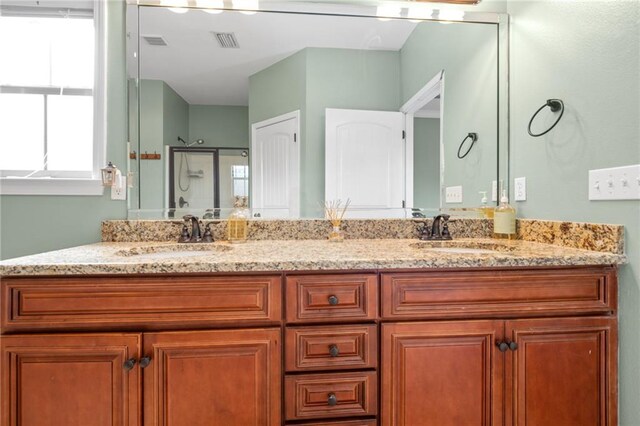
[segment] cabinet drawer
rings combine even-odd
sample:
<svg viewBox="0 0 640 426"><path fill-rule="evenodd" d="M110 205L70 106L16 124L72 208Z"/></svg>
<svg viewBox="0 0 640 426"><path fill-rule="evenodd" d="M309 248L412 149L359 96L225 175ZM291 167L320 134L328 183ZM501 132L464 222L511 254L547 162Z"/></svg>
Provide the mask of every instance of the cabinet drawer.
<svg viewBox="0 0 640 426"><path fill-rule="evenodd" d="M318 418L330 418L377 415L377 378L375 372L361 372L357 373L324 374L289 376L285 377L285 406L286 420L296 420Z"/></svg>
<svg viewBox="0 0 640 426"><path fill-rule="evenodd" d="M365 368L375 368L377 364L377 334L375 325L346 325L344 326L318 327L291 327L286 329L286 345L285 366L287 371L330 370Z"/></svg>
<svg viewBox="0 0 640 426"><path fill-rule="evenodd" d="M251 276L212 276L142 276L19 278L3 278L2 283L4 303L2 317L2 331L74 329L102 329L107 325L125 329L164 329L223 325L254 324L270 324L281 320L281 277L277 275Z"/></svg>
<svg viewBox="0 0 640 426"><path fill-rule="evenodd" d="M378 302L377 295L377 276L373 274L355 274L353 275L321 275L287 276L286 283L287 313L286 317L288 322L328 322L338 320L372 320L376 318Z"/></svg>
<svg viewBox="0 0 640 426"><path fill-rule="evenodd" d="M431 272L417 273L392 273L382 274L382 317L386 319L409 318L459 318L567 315L607 314L615 312L617 307L617 292L615 268L600 268L545 269L480 271Z"/></svg>
<svg viewBox="0 0 640 426"><path fill-rule="evenodd" d="M303 426L377 426L377 421L374 419L367 419L363 420L351 420L323 422L304 423Z"/></svg>

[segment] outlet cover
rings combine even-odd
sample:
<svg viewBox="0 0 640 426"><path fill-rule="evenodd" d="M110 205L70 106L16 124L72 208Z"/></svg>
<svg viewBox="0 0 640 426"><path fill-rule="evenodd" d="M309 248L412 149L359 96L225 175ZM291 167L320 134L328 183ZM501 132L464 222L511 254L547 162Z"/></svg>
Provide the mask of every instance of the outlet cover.
<svg viewBox="0 0 640 426"><path fill-rule="evenodd" d="M446 187L445 197L446 199L446 203L462 203L462 197L463 199L462 192L462 186L454 186L450 187Z"/></svg>
<svg viewBox="0 0 640 426"><path fill-rule="evenodd" d="M640 200L640 164L627 166L604 169L589 170L589 200Z"/></svg>
<svg viewBox="0 0 640 426"><path fill-rule="evenodd" d="M521 177L519 178L515 178L514 181L514 200L517 201L526 201L526 179L525 177Z"/></svg>

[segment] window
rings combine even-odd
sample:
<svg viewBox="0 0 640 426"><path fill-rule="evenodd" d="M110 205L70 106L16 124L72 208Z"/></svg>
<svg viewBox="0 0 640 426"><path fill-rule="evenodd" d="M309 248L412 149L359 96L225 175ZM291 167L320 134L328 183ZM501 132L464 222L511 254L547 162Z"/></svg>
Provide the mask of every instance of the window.
<svg viewBox="0 0 640 426"><path fill-rule="evenodd" d="M232 174L233 190L233 196L248 196L249 174L249 167L246 165L232 165L231 170Z"/></svg>
<svg viewBox="0 0 640 426"><path fill-rule="evenodd" d="M99 169L104 166L105 137L103 131L104 94L102 72L103 35L100 20L101 1L61 1L41 0L33 7L34 2L4 1L0 9L0 133L0 191L5 194L80 194L95 195L102 194Z"/></svg>

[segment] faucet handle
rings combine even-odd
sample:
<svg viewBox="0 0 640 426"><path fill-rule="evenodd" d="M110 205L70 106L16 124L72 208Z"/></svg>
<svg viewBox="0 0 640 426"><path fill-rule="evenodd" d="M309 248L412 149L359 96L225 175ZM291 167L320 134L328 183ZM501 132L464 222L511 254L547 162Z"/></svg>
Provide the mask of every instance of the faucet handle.
<svg viewBox="0 0 640 426"><path fill-rule="evenodd" d="M204 234L202 238L202 242L206 243L210 243L214 242L214 240L211 229L212 222L210 222L206 224Z"/></svg>
<svg viewBox="0 0 640 426"><path fill-rule="evenodd" d="M451 240L452 238L452 237L448 228L448 224L445 218L445 221L443 225L441 235L443 240Z"/></svg>
<svg viewBox="0 0 640 426"><path fill-rule="evenodd" d="M188 242L190 239L190 237L187 226L186 224L183 224L180 238L179 238L178 242Z"/></svg>

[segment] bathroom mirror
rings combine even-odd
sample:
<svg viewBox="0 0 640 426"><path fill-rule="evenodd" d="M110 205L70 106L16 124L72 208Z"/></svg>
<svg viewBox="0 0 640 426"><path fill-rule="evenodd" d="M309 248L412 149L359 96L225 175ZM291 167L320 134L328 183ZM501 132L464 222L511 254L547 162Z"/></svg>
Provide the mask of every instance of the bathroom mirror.
<svg viewBox="0 0 640 426"><path fill-rule="evenodd" d="M288 10L247 11L128 5L129 137L129 169L139 176L129 194L130 218L175 217L187 212L224 218L233 206L234 196L248 196L254 217L322 217L324 200L351 199L351 217L414 217L442 210L461 210L480 206L481 190L487 193L489 204L495 204L491 189L501 180L507 181L507 16L502 14L460 12L449 16L421 5L417 17L415 10L398 8L402 16L392 19L376 16L377 9L358 5L313 7L303 13L290 3Z"/></svg>

